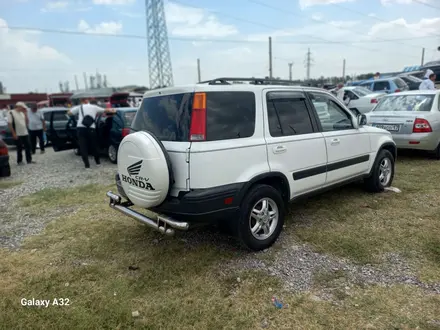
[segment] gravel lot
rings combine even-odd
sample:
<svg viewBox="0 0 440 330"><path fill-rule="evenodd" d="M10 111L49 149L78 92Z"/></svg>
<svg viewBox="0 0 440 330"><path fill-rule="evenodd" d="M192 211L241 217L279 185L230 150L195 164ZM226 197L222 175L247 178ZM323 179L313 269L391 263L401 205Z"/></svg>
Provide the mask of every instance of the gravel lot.
<svg viewBox="0 0 440 330"><path fill-rule="evenodd" d="M10 148L10 153L11 177L6 179L2 178L3 181L24 182L21 184L5 190L0 190L0 247L17 248L24 237L39 233L44 227L47 222L66 211L67 210L51 210L46 219L40 219L32 218L21 209L17 204L18 198L24 196L34 193L44 188L64 188L83 185L92 183L103 184L111 184L114 179L114 175L116 171L116 165L111 163L105 158L101 160L101 167L97 169L91 157L91 169L86 171L80 157L75 155L71 150L59 152L54 152L52 148L48 147L45 154L40 154L38 149L33 158L37 164L23 165L18 166L16 163L16 153L14 148Z"/></svg>
<svg viewBox="0 0 440 330"><path fill-rule="evenodd" d="M412 271L413 267L397 254L390 254L384 257L384 261L380 268L376 268L370 265L358 266L347 260L313 252L308 246L294 241L284 233L280 239L281 248L262 252L258 254L253 253L239 252L239 257L232 260L229 265L222 265L218 271L223 272L246 269L255 270L261 270L282 280L287 290L296 292L307 291L314 285L314 278L317 273L325 272L331 281L342 277L342 287L348 295L353 285L358 284L375 284L388 285L398 283L415 285L425 289L430 292L440 293L440 283L428 285L419 281ZM34 158L37 164L17 166L15 160L15 150L10 149L12 176L4 181L20 181L22 184L0 192L0 247L15 249L19 248L22 239L27 236L37 234L43 229L47 222L62 215L67 210L51 210L44 219L33 218L17 205L17 199L48 187L57 188L64 188L92 183L101 184L109 184L113 183L116 166L104 158L101 167L97 168L91 160L91 170L86 171L80 158L71 151L60 152L56 153L49 147L45 155L36 154ZM175 239L182 239L190 250L199 244L215 242L219 249L234 249L234 244L232 240L214 230L196 230L196 231L178 235ZM320 291L316 299L332 299L332 289L328 287ZM168 239L158 234L155 244L168 244ZM268 258L258 258L263 256Z"/></svg>

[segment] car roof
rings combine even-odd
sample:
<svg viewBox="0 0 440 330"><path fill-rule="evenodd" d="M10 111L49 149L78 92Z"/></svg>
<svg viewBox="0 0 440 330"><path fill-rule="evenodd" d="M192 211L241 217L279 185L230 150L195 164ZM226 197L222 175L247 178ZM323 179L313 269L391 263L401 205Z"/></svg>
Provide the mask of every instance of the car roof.
<svg viewBox="0 0 440 330"><path fill-rule="evenodd" d="M385 97L393 96L397 96L404 95L402 96L409 95L435 95L440 94L440 90L410 90L412 91L407 91L396 93L391 94L387 94Z"/></svg>
<svg viewBox="0 0 440 330"><path fill-rule="evenodd" d="M393 80L398 78L402 79L400 77L396 76L391 76L393 77L381 78L377 79L372 81L372 82L385 81Z"/></svg>
<svg viewBox="0 0 440 330"><path fill-rule="evenodd" d="M43 112L60 111L68 111L69 109L65 107L49 107L45 108L40 108L39 111Z"/></svg>

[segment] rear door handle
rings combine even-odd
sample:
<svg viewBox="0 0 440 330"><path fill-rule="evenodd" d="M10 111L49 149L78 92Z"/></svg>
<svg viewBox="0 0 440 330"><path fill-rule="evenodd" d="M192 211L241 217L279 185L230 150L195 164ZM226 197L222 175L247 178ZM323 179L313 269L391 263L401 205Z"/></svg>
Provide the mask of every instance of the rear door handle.
<svg viewBox="0 0 440 330"><path fill-rule="evenodd" d="M340 140L336 138L331 140L331 144L332 146L339 145L340 144Z"/></svg>
<svg viewBox="0 0 440 330"><path fill-rule="evenodd" d="M283 153L287 151L287 148L285 146L279 145L273 148L273 152L274 154L278 154Z"/></svg>

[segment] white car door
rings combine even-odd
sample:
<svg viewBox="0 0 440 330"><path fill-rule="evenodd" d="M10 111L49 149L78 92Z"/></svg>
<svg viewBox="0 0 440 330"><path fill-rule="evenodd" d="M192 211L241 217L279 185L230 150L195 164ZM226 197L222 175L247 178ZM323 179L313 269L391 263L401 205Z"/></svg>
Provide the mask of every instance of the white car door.
<svg viewBox="0 0 440 330"><path fill-rule="evenodd" d="M316 117L311 114L313 110L303 91L295 91L271 89L266 89L263 94L264 113L267 117L265 128L265 136L267 144L267 152L270 170L280 172L287 176L290 187L291 198L324 186L326 179L326 167L327 157L325 141L323 135L319 130L319 126ZM322 111L323 117L325 121L325 111Z"/></svg>
<svg viewBox="0 0 440 330"><path fill-rule="evenodd" d="M325 141L327 150L327 173L326 184L332 184L344 181L368 172L370 161L374 161L370 155L371 149L369 136L364 127L357 128L358 125L353 122L357 119L348 112L332 95L324 92L307 92L311 100L315 107L326 102L330 118L325 121L319 120Z"/></svg>

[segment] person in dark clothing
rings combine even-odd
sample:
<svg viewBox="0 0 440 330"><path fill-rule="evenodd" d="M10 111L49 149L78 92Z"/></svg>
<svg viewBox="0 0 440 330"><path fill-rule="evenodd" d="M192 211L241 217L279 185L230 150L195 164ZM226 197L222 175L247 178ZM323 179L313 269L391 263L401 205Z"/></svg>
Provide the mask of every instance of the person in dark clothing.
<svg viewBox="0 0 440 330"><path fill-rule="evenodd" d="M100 157L96 131L95 118L98 113L115 113L115 109L105 109L89 103L87 100L83 100L82 104L73 108L69 112L70 115L78 115L77 130L78 140L80 153L86 169L90 169L89 154L93 155L97 166L100 166ZM87 119L91 119L89 125L87 123Z"/></svg>

